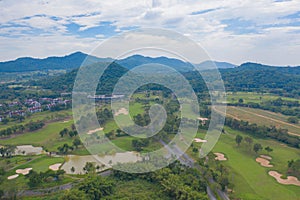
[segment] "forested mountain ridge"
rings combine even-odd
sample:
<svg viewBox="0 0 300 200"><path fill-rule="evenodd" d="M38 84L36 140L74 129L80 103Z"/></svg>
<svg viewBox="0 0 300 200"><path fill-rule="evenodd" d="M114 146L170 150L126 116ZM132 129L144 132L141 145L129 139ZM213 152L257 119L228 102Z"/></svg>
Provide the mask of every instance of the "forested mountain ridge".
<svg viewBox="0 0 300 200"><path fill-rule="evenodd" d="M283 96L298 97L300 96L300 67L274 67L251 63L246 63L238 67L226 69L219 69L227 91L244 91L267 92L275 93ZM40 81L36 81L29 83L38 86L42 86L42 88L49 89L56 91L71 91L76 76L77 70L73 71L61 76L44 79ZM108 69L104 75L105 80L103 84L108 85L112 86L120 76L129 70L116 63L112 63L112 68ZM198 72L194 71L187 72L181 72L190 82L196 91L203 91L204 83ZM206 73L210 73L208 70ZM101 87L104 88L104 85Z"/></svg>
<svg viewBox="0 0 300 200"><path fill-rule="evenodd" d="M300 96L300 66L296 67L274 67L260 64L252 63L245 63L238 67L230 69L220 69L225 85L227 90L236 91L262 91L274 93L285 96L298 97Z"/></svg>
<svg viewBox="0 0 300 200"><path fill-rule="evenodd" d="M4 62L0 62L0 72L21 72L36 71L59 70L67 70L69 71L73 69L79 68L88 55L81 52L77 52L61 57L49 57L42 59L40 59L28 57L19 58L15 60L11 61ZM91 56L89 56L89 64L100 62L110 61L110 59L108 58L99 58Z"/></svg>
<svg viewBox="0 0 300 200"><path fill-rule="evenodd" d="M85 59L88 58L85 65L87 65L99 62L109 62L115 61L112 58L99 58L94 56L90 56L84 53L80 52L76 52L62 57L50 57L42 59L27 57L19 58L15 60L11 61L4 62L0 62L0 72L27 72L36 71L59 70L65 70L70 71L79 68L82 64ZM137 66L145 64L153 63L165 65L172 67L178 71L185 72L194 70L194 65L197 69L201 69L200 70L209 68L215 65L219 68L232 68L236 66L232 64L224 62L209 61L205 61L199 64L191 64L178 59L165 57L150 57L139 55L133 55L126 58L116 60L115 62L128 69L131 69Z"/></svg>

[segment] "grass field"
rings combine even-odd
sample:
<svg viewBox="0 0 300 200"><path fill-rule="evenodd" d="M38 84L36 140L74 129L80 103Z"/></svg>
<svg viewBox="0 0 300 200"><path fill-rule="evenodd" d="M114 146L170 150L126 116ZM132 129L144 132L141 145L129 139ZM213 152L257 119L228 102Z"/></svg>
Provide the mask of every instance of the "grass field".
<svg viewBox="0 0 300 200"><path fill-rule="evenodd" d="M44 172L48 170L50 165L52 165L58 163L62 163L64 162L64 158L60 157L54 157L42 156L26 164L20 165L12 171L16 171L14 170L16 169L33 168L34 171L40 172Z"/></svg>
<svg viewBox="0 0 300 200"><path fill-rule="evenodd" d="M286 97L283 97L268 93L262 93L264 94L253 92L238 92L234 93L232 92L228 92L227 95L227 102L230 103L238 103L239 99L243 99L244 103L248 103L251 102L256 103L260 103L264 101L270 100L274 100L280 97L281 98L284 100L295 101L299 101L299 99L290 98Z"/></svg>
<svg viewBox="0 0 300 200"><path fill-rule="evenodd" d="M253 139L253 143L260 143L263 147L270 146L274 150L269 154L272 158L271 163L275 166L272 168L264 168L254 160L258 156L253 151L251 152L248 146L244 143L239 147L235 144L235 136L238 134L244 137L248 136L244 133L225 127L227 134L222 134L218 142L212 151L224 153L228 160L222 162L225 166L229 167L231 174L231 180L234 184L234 190L233 197L250 200L264 200L268 199L272 200L293 199L297 200L300 196L300 190L298 186L288 185L282 185L276 182L274 178L268 175L268 171L272 170L276 170L284 174L287 169L287 161L293 159L299 159L300 155L300 150L286 146L272 140ZM196 135L201 138L204 138L204 133ZM201 147L201 143L194 143L195 146ZM261 154L266 154L268 153L264 150L258 153ZM195 157L195 154L188 152Z"/></svg>
<svg viewBox="0 0 300 200"><path fill-rule="evenodd" d="M288 116L283 115L279 113L276 113L259 109L256 109L244 107L240 107L228 106L226 112L227 116L241 120L247 121L251 123L255 123L259 125L274 126L278 128L281 128L288 129L289 133L295 135L300 135L300 125L288 123L287 120Z"/></svg>
<svg viewBox="0 0 300 200"><path fill-rule="evenodd" d="M72 111L70 110L64 110L55 112L47 111L43 112L35 113L33 115L26 117L24 121L20 123L19 121L11 121L6 124L2 124L1 122L0 129L0 130L3 129L10 127L17 124L19 125L21 124L25 125L25 124L30 122L31 121L45 120L60 119L66 118L72 115Z"/></svg>
<svg viewBox="0 0 300 200"><path fill-rule="evenodd" d="M38 131L21 134L11 138L3 140L0 140L0 145L9 145L7 144L16 145L27 145L42 146L49 151L57 151L57 147L62 145L65 143L69 143L67 144L71 145L73 139L67 136L61 138L59 134L60 131L65 128L69 128L70 130L70 127L73 122L71 119L70 121L63 123L65 122L55 122L47 124L45 127Z"/></svg>

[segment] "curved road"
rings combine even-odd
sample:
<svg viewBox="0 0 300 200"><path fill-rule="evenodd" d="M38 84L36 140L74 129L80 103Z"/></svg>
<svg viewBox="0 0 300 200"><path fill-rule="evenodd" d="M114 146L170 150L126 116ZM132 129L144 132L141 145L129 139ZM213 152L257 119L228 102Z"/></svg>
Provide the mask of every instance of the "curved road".
<svg viewBox="0 0 300 200"><path fill-rule="evenodd" d="M176 156L181 163L189 167L193 168L194 166L194 160L187 155L186 153L182 152L180 148L175 144L174 146L173 144L171 149L165 142L160 139L159 142L168 150L169 154L168 156L171 155L176 155ZM217 200L217 199L209 186L207 186L207 194L210 200ZM218 195L221 199L226 200L230 200L227 194L224 192L218 189L217 190ZM216 182L212 179L209 179L210 184ZM182 156L179 156L180 155Z"/></svg>

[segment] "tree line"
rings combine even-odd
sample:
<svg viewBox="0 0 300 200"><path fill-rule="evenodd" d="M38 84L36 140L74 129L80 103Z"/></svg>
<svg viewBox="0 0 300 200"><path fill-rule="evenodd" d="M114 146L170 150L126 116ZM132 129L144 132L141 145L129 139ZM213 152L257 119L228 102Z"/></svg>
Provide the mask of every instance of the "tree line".
<svg viewBox="0 0 300 200"><path fill-rule="evenodd" d="M43 121L35 121L37 122L32 121L24 125L23 124L17 125L12 126L5 129L0 130L0 137L6 137L11 135L14 134L22 133L26 131L32 132L38 130L42 128L45 124Z"/></svg>
<svg viewBox="0 0 300 200"><path fill-rule="evenodd" d="M288 130L286 129L277 128L273 126L269 127L265 126L258 126L256 123L252 124L246 121L241 120L241 121L228 117L226 117L225 124L226 125L232 128L249 134L260 138L271 138L296 148L300 148L300 141L299 137L290 135L288 134Z"/></svg>

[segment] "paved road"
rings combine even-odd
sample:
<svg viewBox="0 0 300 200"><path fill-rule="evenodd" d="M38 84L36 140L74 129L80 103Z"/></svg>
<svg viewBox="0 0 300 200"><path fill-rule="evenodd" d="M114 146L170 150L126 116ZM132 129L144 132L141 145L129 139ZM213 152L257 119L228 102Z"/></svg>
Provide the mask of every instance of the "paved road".
<svg viewBox="0 0 300 200"><path fill-rule="evenodd" d="M172 148L165 143L164 141L160 140L159 141L168 151L170 156L171 155L176 155L176 156L181 163L189 167L194 167L194 160L187 155L186 153L182 152L180 148L175 144L176 145L172 145ZM218 195L221 199L226 200L230 200L226 193L218 189L217 190ZM215 200L217 199L209 186L207 186L207 193L210 200ZM210 184L216 182L212 179L209 180ZM180 155L182 156L179 156Z"/></svg>

